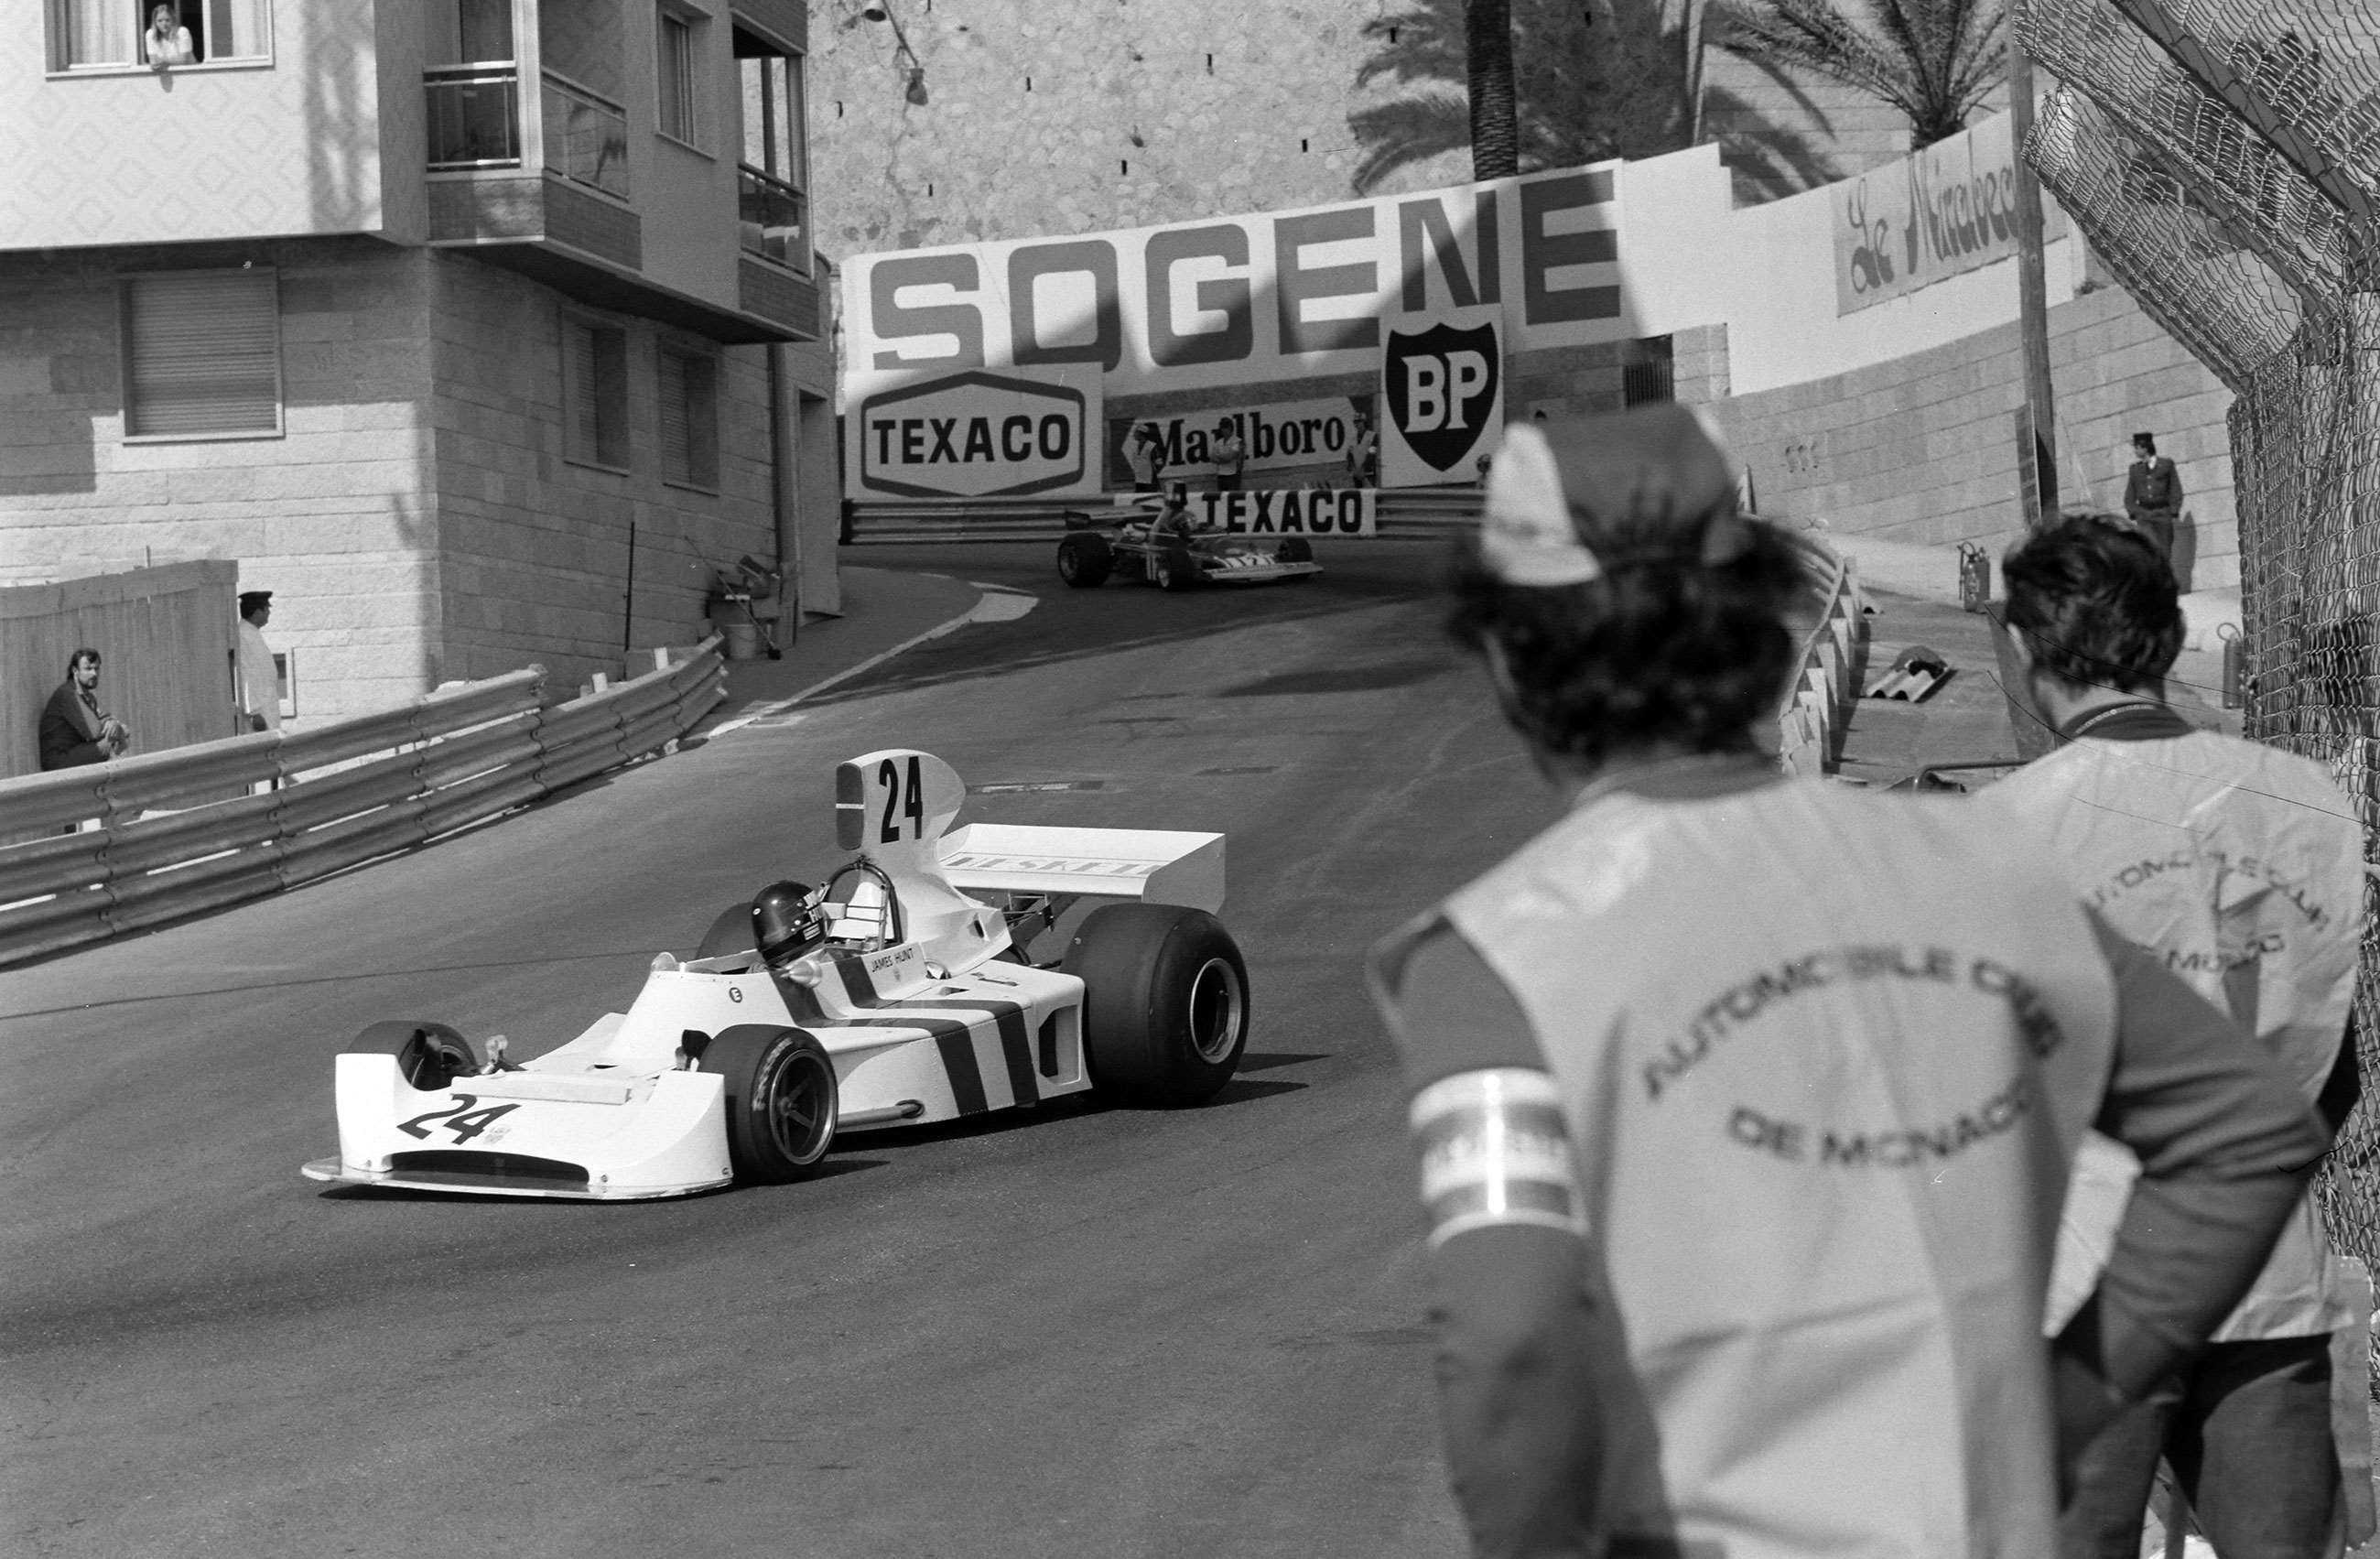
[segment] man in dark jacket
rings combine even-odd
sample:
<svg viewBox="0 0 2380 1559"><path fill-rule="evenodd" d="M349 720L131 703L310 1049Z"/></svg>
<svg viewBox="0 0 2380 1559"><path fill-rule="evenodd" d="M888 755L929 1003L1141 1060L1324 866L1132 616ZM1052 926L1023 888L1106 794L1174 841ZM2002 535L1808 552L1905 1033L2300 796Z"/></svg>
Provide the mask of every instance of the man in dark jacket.
<svg viewBox="0 0 2380 1559"><path fill-rule="evenodd" d="M2171 563L2173 544L2184 492L2173 459L2157 455L2153 436L2148 432L2135 433L2132 443L2137 458L2130 469L2123 503L2130 524L2155 543L2159 556Z"/></svg>
<svg viewBox="0 0 2380 1559"><path fill-rule="evenodd" d="M129 742L129 731L120 720L99 708L95 693L102 658L96 649L78 648L70 657L67 676L47 700L39 723L40 765L45 771L102 762L122 752Z"/></svg>

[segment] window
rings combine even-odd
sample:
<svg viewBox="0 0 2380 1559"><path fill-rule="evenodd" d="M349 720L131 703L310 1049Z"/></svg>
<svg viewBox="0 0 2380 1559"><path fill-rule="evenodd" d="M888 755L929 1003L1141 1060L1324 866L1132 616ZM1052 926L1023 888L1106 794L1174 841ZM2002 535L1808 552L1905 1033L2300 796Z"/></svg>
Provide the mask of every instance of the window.
<svg viewBox="0 0 2380 1559"><path fill-rule="evenodd" d="M276 273L267 270L149 274L128 277L122 284L125 435L128 438L192 438L281 433L281 392Z"/></svg>
<svg viewBox="0 0 2380 1559"><path fill-rule="evenodd" d="M743 103L742 163L795 190L806 190L806 125L801 57L778 48L740 27L733 38L738 60Z"/></svg>
<svg viewBox="0 0 2380 1559"><path fill-rule="evenodd" d="M690 146L699 146L697 83L698 20L666 8L659 12L657 128L661 133Z"/></svg>
<svg viewBox="0 0 2380 1559"><path fill-rule="evenodd" d="M807 153L802 57L739 26L732 36L739 71L741 118L739 210L743 249L804 273L811 266L806 234Z"/></svg>
<svg viewBox="0 0 2380 1559"><path fill-rule="evenodd" d="M270 0L51 0L52 65L55 69L137 68L161 63L172 66L270 60ZM162 57L147 40L154 14L159 8L172 13L160 35L165 49L177 49L181 34L188 35L188 58Z"/></svg>
<svg viewBox="0 0 2380 1559"><path fill-rule="evenodd" d="M622 471L629 468L625 331L580 319L564 318L564 381L565 420L565 457L575 462Z"/></svg>
<svg viewBox="0 0 2380 1559"><path fill-rule="evenodd" d="M718 487L717 388L717 359L710 356L663 347L659 354L659 393L662 479L674 485L713 490Z"/></svg>

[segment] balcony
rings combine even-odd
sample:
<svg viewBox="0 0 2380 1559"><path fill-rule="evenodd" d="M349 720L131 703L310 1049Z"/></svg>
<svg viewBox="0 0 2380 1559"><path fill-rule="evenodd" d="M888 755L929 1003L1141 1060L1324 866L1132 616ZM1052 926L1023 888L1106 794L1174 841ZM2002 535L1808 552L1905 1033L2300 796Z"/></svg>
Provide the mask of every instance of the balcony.
<svg viewBox="0 0 2380 1559"><path fill-rule="evenodd" d="M738 213L742 250L806 274L809 268L809 254L805 234L806 195L797 188L747 164L738 164Z"/></svg>
<svg viewBox="0 0 2380 1559"><path fill-rule="evenodd" d="M520 128L516 67L510 61L437 67L425 72L429 140L428 166L432 171L444 172L519 166L521 160Z"/></svg>
<svg viewBox="0 0 2380 1559"><path fill-rule="evenodd" d="M624 107L549 70L542 75L541 104L545 165L548 172L624 201L629 198L626 115Z"/></svg>
<svg viewBox="0 0 2380 1559"><path fill-rule="evenodd" d="M653 318L728 344L818 339L822 320L806 230L807 202L800 189L752 168L737 170L735 238L729 238L725 189L720 189L716 245L737 244L735 282L728 296L703 295L682 279L649 274L639 213L631 201L629 119L622 104L552 70L533 74L526 84L535 102L525 103L521 73L514 62L481 62L426 69L428 239L432 245L468 247L479 260L529 275L586 304Z"/></svg>

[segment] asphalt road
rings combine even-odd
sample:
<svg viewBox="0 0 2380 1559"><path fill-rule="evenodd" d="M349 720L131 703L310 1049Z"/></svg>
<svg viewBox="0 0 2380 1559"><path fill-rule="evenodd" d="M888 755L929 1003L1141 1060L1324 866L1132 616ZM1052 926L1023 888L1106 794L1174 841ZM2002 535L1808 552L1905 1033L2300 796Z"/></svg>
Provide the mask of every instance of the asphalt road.
<svg viewBox="0 0 2380 1559"><path fill-rule="evenodd" d="M221 915L1 975L0 1552L11 1555L652 1555L919 1556L1454 1555L1462 1547L1438 1457L1398 1077L1359 986L1366 944L1549 819L1550 800L1437 626L1428 549L1340 543L1313 584L1174 597L1127 584L1069 593L1040 546L868 550L855 561L926 567L1040 594L1029 616L962 629L825 697L422 852ZM1208 1108L1147 1114L1075 1102L944 1127L846 1138L820 1180L641 1205L465 1200L315 1186L298 1168L333 1149L332 1054L368 1021L431 1017L536 1054L628 1000L655 949L689 950L716 909L773 877L831 867L832 764L891 744L936 751L971 782L1096 781L1096 789L971 798L965 819L1226 831L1232 926L1252 965L1256 1031L1240 1078Z"/></svg>

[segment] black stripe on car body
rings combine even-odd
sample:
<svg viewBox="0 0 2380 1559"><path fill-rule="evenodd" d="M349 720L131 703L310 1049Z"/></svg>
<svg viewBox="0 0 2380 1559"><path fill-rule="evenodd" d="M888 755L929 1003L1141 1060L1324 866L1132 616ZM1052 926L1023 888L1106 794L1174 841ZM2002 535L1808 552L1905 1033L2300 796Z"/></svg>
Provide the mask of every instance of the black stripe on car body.
<svg viewBox="0 0 2380 1559"><path fill-rule="evenodd" d="M1013 1096L1018 1104L1037 1103L1039 1098L1025 1008L1018 1003L992 997L971 997L965 1000L934 1001L915 1000L900 1004L905 1008L954 1012L970 1011L984 1013L995 1019Z"/></svg>

